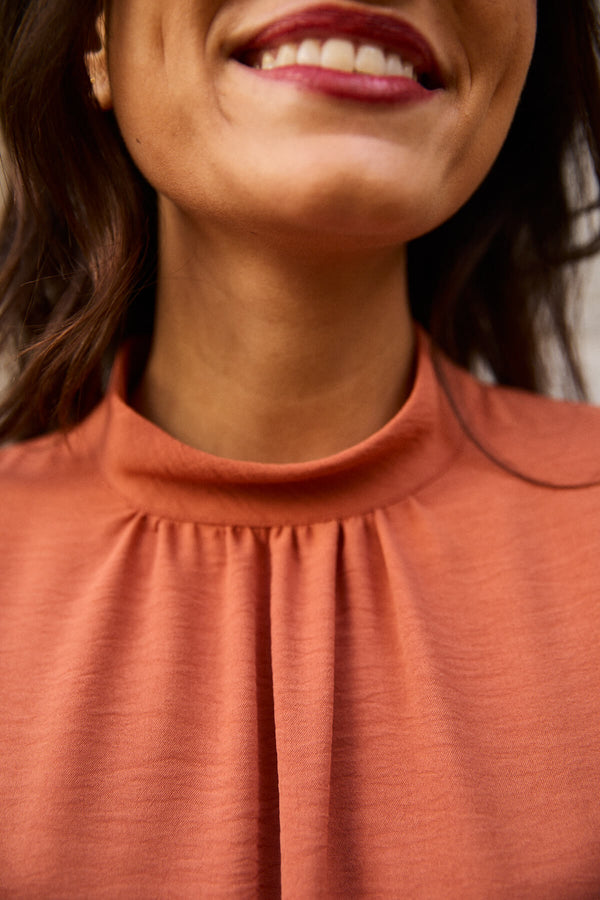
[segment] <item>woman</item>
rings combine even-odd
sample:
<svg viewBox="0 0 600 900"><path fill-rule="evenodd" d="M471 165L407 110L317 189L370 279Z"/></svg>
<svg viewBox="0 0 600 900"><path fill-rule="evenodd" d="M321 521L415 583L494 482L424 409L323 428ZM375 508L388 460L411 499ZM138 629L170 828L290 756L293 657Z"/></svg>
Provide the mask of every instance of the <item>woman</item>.
<svg viewBox="0 0 600 900"><path fill-rule="evenodd" d="M567 332L565 263L598 248L573 246L577 205L564 166L582 148L598 161L600 135L596 24L593 2L413 0L376 4L347 0L114 0L103 10L93 1L2 2L1 113L8 150L10 191L2 244L3 329L20 362L3 407L2 490L0 884L5 897L245 897L592 898L600 894L600 734L600 592L598 564L600 413L542 397L544 337L556 334L575 373ZM465 370L484 362L503 386L484 386Z"/></svg>

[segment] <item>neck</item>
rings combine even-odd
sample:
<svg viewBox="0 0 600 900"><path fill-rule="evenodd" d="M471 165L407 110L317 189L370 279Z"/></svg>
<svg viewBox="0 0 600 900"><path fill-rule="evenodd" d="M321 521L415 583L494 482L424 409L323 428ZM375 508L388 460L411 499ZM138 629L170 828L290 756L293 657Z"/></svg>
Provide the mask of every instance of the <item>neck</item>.
<svg viewBox="0 0 600 900"><path fill-rule="evenodd" d="M262 241L203 234L193 239L171 227L162 231L155 331L146 369L134 402L141 413L178 439L203 451L227 458L270 463L302 462L333 455L366 439L397 413L411 389L414 336L408 307L404 250L396 248L384 252L307 254Z"/></svg>

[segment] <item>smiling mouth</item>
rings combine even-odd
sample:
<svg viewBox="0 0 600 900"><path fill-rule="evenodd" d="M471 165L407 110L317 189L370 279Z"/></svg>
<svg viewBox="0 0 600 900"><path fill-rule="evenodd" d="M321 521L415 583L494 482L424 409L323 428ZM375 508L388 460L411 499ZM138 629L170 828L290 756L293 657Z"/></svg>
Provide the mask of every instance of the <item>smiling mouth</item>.
<svg viewBox="0 0 600 900"><path fill-rule="evenodd" d="M357 78L383 80L392 86L402 80L429 92L435 91L444 87L440 69L432 51L425 39L410 25L393 17L369 11L333 6L321 6L285 17L262 30L248 43L233 54L234 59L265 74L293 77L293 80L301 80L303 68L335 73L337 77L357 80Z"/></svg>

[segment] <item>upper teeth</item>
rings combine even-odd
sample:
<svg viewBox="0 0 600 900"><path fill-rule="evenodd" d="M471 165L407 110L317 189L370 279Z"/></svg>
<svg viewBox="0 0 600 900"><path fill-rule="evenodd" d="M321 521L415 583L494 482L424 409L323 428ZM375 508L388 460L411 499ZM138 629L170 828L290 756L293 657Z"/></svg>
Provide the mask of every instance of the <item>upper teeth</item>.
<svg viewBox="0 0 600 900"><path fill-rule="evenodd" d="M301 65L314 66L348 72L355 72L377 76L396 76L418 80L413 66L403 61L398 54L392 53L387 54L378 46L363 44L356 46L349 40L333 38L324 41L308 37L300 43L285 43L275 49L263 51L256 64L257 68L268 69L286 66Z"/></svg>

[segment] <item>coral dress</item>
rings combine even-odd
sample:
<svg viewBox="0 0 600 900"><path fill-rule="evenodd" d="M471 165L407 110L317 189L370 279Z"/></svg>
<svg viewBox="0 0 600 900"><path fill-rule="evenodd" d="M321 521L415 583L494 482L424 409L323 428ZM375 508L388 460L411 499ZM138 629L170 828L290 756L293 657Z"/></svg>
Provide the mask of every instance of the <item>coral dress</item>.
<svg viewBox="0 0 600 900"><path fill-rule="evenodd" d="M105 401L67 437L51 436L5 449L0 456L0 889L1 898L286 898L364 898L581 900L600 897L600 488L558 490L527 483L493 463L464 435L435 374L429 338L419 331L415 385L405 406L384 428L359 445L324 460L290 465L237 462L204 454L176 441L126 405L127 353L120 354ZM481 385L445 360L444 375L469 426L498 457L537 478L573 482L600 477L600 410Z"/></svg>

